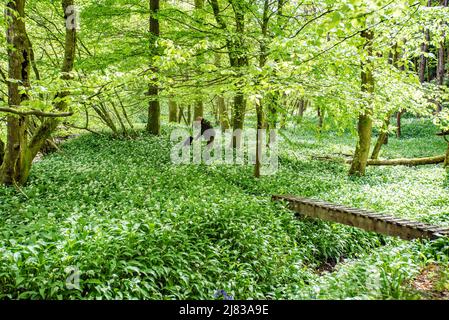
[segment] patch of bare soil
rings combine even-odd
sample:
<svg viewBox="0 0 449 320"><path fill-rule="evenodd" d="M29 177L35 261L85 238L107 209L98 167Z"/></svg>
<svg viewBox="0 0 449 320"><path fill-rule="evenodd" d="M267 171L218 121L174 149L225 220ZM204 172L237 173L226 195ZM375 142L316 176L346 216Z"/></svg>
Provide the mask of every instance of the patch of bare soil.
<svg viewBox="0 0 449 320"><path fill-rule="evenodd" d="M449 300L449 279L443 276L443 271L441 266L435 264L431 264L422 271L414 280L411 285L414 291L415 291L420 295L422 299L431 300Z"/></svg>
<svg viewBox="0 0 449 320"><path fill-rule="evenodd" d="M323 262L316 270L317 273L321 275L325 274L323 273L328 273L333 272L338 264L344 262L344 257L340 257L338 260L333 258L331 258Z"/></svg>

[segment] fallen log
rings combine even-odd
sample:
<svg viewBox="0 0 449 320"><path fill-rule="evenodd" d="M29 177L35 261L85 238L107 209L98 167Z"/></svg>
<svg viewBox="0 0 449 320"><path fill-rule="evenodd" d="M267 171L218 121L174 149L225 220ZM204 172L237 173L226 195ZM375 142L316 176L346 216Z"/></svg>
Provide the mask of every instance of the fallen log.
<svg viewBox="0 0 449 320"><path fill-rule="evenodd" d="M449 236L449 228L433 225L425 224L420 222L403 219L393 216L369 211L325 202L317 200L285 195L273 195L272 201L283 201L287 203L288 208L303 216L334 222L381 234L398 237L405 240L422 239L435 239Z"/></svg>
<svg viewBox="0 0 449 320"><path fill-rule="evenodd" d="M416 158L409 159L405 158L400 159L382 160L368 160L367 165L374 166L410 166L427 165L444 163L446 158L445 154L444 155L432 157ZM347 163L352 163L352 160L348 160Z"/></svg>

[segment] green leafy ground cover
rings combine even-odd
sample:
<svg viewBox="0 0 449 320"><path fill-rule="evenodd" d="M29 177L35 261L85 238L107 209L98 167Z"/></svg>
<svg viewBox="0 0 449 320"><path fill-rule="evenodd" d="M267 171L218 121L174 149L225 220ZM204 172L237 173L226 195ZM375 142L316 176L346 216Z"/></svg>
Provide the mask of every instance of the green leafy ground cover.
<svg viewBox="0 0 449 320"><path fill-rule="evenodd" d="M419 298L420 294L411 288L410 283L427 264L434 263L447 267L449 244L445 239L433 243L406 242L361 231L345 226L306 219L297 220L282 204L270 202L271 194L292 194L381 211L416 220L449 226L449 195L446 183L446 173L441 165L417 167L383 167L369 168L367 177L354 179L347 176L347 165L340 161L314 159L320 156L352 152L354 137L329 133L316 136L301 128L286 130L281 141L280 169L277 175L256 180L252 178L253 168L237 166L172 165L170 159L169 126L162 138L140 136L135 140L116 140L108 136L84 135L63 145L62 152L48 156L34 166L30 183L22 189L0 188L0 298L169 299L212 299L216 291L222 289L237 299L359 299L363 298L410 299ZM434 127L426 120L406 120L403 139L391 138L381 157L388 158L425 156L445 153L445 143L435 136ZM80 289L70 290L66 287L67 267L77 267L80 272ZM325 265L337 266L326 272L322 272Z"/></svg>

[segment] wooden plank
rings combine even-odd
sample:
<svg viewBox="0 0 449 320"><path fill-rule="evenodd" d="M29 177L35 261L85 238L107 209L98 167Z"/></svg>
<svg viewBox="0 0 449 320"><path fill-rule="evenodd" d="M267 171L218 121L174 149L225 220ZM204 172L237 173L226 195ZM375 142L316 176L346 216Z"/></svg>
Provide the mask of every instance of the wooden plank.
<svg viewBox="0 0 449 320"><path fill-rule="evenodd" d="M443 228L436 226L407 220L407 219L398 218L361 209L351 208L306 198L302 198L288 195L273 195L273 201L282 201L287 202L289 208L299 214L327 221L334 222L385 235L398 237L405 240L410 240L423 238L428 239L434 239L445 236L449 236L449 228Z"/></svg>

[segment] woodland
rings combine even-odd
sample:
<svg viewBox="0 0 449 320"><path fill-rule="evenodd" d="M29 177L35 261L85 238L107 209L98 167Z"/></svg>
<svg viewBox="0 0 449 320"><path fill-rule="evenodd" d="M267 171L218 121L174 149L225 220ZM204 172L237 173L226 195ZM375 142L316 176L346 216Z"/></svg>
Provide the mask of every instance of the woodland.
<svg viewBox="0 0 449 320"><path fill-rule="evenodd" d="M223 298L281 300L449 299L449 237L408 241L338 223L295 215L284 202L272 201L272 195L291 195L389 214L399 218L449 229L449 0L8 0L1 0L0 31L0 299L84 299L219 300ZM243 163L173 163L173 150L181 141L173 141L173 132L183 130L194 136L193 125L203 118L219 133L254 130L256 156ZM268 151L276 157L277 171L264 175L262 150L275 142L269 132L275 132L276 149ZM244 143L235 134L226 148L237 154ZM204 138L197 145L205 147Z"/></svg>

